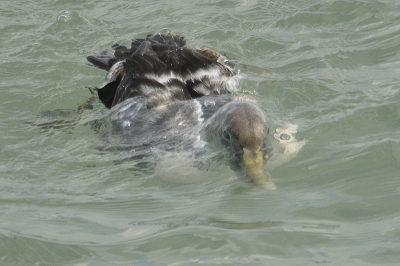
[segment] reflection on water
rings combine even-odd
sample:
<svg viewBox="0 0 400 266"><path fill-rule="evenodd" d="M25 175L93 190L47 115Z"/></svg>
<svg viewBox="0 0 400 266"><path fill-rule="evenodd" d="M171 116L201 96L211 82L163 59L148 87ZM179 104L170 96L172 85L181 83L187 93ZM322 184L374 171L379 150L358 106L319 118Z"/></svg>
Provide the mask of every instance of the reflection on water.
<svg viewBox="0 0 400 266"><path fill-rule="evenodd" d="M2 99L0 107L1 148L0 159L0 258L3 265L139 265L256 264L303 265L328 263L338 265L396 265L400 259L399 188L399 87L398 82L399 56L399 4L395 1L354 1L330 0L318 1L170 2L127 1L96 3L63 1L50 4L44 1L18 3L10 1L2 5L0 16L2 20L1 59L4 64L0 76ZM109 132L94 122L107 113L97 100L81 109L77 107L92 96L85 87L96 83L104 77L103 72L88 65L84 57L92 52L108 49L115 41L127 46L131 38L155 32L166 27L185 36L190 46L209 47L225 53L229 58L237 61L241 78L239 86L246 96L255 98L266 112L273 130L289 125L297 125L295 140L307 142L296 155L288 159L273 156L267 166L277 186L275 191L264 191L237 176L223 161L215 160L194 163L189 154L180 153L165 155L156 152L156 165L148 156L149 149L143 149L140 154L110 144Z"/></svg>

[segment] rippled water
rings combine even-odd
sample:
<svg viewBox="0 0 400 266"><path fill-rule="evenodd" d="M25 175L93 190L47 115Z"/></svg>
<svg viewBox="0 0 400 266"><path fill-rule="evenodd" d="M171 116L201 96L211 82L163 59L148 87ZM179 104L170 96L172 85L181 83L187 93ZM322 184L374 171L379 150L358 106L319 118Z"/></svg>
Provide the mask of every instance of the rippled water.
<svg viewBox="0 0 400 266"><path fill-rule="evenodd" d="M0 169L0 265L308 265L319 264L342 265L397 265L400 260L400 181L399 177L400 147L400 80L400 4L397 0L257 1L110 1L39 1L0 2L1 42ZM109 48L114 43L129 44L131 38L157 32L166 27L187 37L189 46L206 46L222 52L237 61L242 78L240 86L244 93L256 97L274 123L287 122L299 125L297 139L308 141L295 158L270 170L278 188L275 192L260 190L238 179L224 166L212 175L188 171L183 164L179 169L188 176L175 181L176 169L170 173L172 163L161 164L157 173L148 173L125 158L124 152L106 152L100 148L104 144L88 123L105 109L96 101L92 110L74 111L91 96L85 86L100 85L105 73L90 66L85 59L86 55ZM54 110L65 117L55 126ZM33 126L52 121L49 126Z"/></svg>

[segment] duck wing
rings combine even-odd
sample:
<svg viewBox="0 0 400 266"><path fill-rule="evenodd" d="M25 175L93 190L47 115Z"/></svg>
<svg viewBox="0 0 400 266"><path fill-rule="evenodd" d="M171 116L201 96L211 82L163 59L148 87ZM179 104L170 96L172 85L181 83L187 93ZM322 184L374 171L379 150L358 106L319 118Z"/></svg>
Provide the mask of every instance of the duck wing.
<svg viewBox="0 0 400 266"><path fill-rule="evenodd" d="M105 80L98 90L100 100L109 108L127 99L137 96L143 96L147 98L147 106L151 108L158 105L183 100L201 97L207 95L232 93L231 78L235 75L231 64L226 64L225 57L209 49L187 49L184 37L171 34L147 35L146 39L133 39L130 49L117 44L113 46L114 52L113 56L106 52L103 52L87 57L88 61L100 68L108 71Z"/></svg>

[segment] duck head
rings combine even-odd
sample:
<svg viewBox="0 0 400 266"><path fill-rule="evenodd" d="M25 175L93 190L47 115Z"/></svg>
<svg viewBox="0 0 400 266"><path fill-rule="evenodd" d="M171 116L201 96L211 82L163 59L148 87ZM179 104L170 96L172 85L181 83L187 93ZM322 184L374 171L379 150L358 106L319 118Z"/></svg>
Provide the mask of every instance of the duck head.
<svg viewBox="0 0 400 266"><path fill-rule="evenodd" d="M228 151L230 160L234 168L244 170L247 177L251 179L253 183L260 184L269 181L269 176L264 168L266 139L268 134L268 130L264 113L261 108L251 102L239 100L235 100L228 103L222 107L207 120L203 129L203 135L208 142L215 145L222 145Z"/></svg>

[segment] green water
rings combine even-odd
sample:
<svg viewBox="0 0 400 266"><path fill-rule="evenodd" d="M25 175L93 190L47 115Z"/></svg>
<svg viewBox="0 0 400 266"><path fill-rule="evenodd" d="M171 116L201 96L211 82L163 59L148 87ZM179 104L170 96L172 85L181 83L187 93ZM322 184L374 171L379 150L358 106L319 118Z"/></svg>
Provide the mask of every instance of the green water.
<svg viewBox="0 0 400 266"><path fill-rule="evenodd" d="M400 79L400 5L397 0L257 1L97 1L3 1L0 5L0 85L1 93L0 118L0 265L336 265L397 265L400 261ZM85 86L100 85L106 73L88 65L84 56L110 47L114 43L128 45L131 38L158 32L164 28L186 36L189 46L211 47L236 60L242 77L240 87L247 95L254 95L273 121L291 122L299 126L297 139L308 141L295 158L270 170L278 188L275 192L259 190L229 174L210 178L201 173L190 173L197 182L176 182L164 177L162 168L157 175L140 172L128 161L117 161L125 155L98 149L103 143L87 123L104 109L97 101L92 109L70 117L81 119L69 125L48 128L33 126L46 120L46 110L74 110L91 96Z"/></svg>

